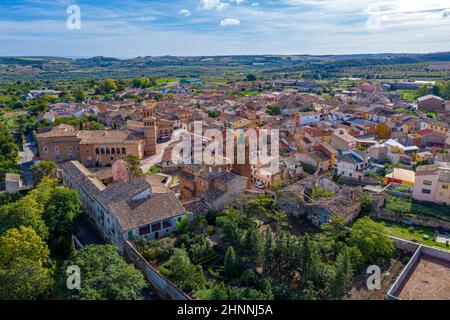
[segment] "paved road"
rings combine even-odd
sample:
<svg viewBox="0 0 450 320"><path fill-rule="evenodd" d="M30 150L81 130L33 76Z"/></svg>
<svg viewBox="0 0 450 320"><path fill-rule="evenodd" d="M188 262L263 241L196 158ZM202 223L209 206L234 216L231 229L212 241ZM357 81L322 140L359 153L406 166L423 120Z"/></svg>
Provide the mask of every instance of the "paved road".
<svg viewBox="0 0 450 320"><path fill-rule="evenodd" d="M21 158L19 162L23 172L23 181L25 186L29 186L33 184L33 179L31 174L30 167L33 163L33 159L37 151L36 143L32 140L34 139L31 132L26 135L26 141L23 147L23 151L19 152Z"/></svg>
<svg viewBox="0 0 450 320"><path fill-rule="evenodd" d="M159 144L158 145L161 151L157 154L149 157L142 160L141 164L141 168L146 174L150 169L150 168L156 164L160 163L162 160L163 155L166 148L172 143L178 140L169 140L169 141Z"/></svg>

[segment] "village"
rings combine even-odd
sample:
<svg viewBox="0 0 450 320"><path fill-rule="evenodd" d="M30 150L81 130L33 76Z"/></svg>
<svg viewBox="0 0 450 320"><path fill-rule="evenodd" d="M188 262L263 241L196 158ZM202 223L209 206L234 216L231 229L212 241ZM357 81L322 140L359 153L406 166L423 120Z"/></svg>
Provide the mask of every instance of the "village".
<svg viewBox="0 0 450 320"><path fill-rule="evenodd" d="M103 87L110 85L109 95L114 94L113 101L79 91L77 101L62 99L62 91L46 89L32 90L23 98L29 101L51 96L53 101L36 118L36 127L29 143L33 167L52 162L57 164L56 176L65 187L75 190L80 198L82 207L102 241L113 244L124 257L144 273L158 295L174 299L208 299L222 296L237 299L244 297L269 299L328 298L368 299L372 294L358 288L357 281L368 262L383 261L383 293L373 295L374 299L406 297L412 299L448 298L449 281L439 290L442 274L448 272L450 236L450 134L448 118L450 103L431 90L439 85L435 82L368 82L360 79L327 81L289 79L277 80L256 80L249 74L246 81L214 84L210 79L192 78L161 82L158 89L123 86L119 89L115 80L105 80ZM314 278L299 280L300 295L287 296L282 292L289 281L271 269L281 262L268 259L278 250L275 245L286 237L303 247L324 237L349 248L353 263L355 248L348 241L322 231L331 223L339 235L345 227L353 231L360 222L379 225L393 247L389 254L382 253L353 266L353 277L340 294L328 292L334 280ZM218 141L225 147L240 141L246 162L238 162L235 157L214 154L212 163L196 162L174 163L173 153L179 143L178 132L184 132L191 140L200 139L200 150L192 150L201 152L218 139L204 134L213 129L225 135L227 129L243 133ZM259 153L261 147L245 133L252 131L259 137L271 129L278 132L277 167L250 161L252 149ZM23 174L5 173L4 186L8 193L26 192L32 171L24 169ZM174 275L175 259L185 259L189 275ZM412 273L417 277L426 277L432 288L422 288L419 281L411 286L407 276ZM220 282L235 288L246 287L245 291L221 293ZM329 261L336 264L342 252L331 250ZM427 267L427 273L417 275L423 263ZM238 269L246 275L246 279L237 279ZM75 237L79 246L83 246L83 239ZM283 285L275 285L272 279L278 279ZM193 129L200 125L200 134Z"/></svg>

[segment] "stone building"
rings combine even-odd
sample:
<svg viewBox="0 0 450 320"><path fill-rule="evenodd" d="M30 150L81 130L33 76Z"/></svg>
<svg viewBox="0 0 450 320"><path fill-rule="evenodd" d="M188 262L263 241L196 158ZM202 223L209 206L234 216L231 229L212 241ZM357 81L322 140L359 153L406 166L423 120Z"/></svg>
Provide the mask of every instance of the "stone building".
<svg viewBox="0 0 450 320"><path fill-rule="evenodd" d="M155 239L170 235L176 229L176 222L181 221L183 216L190 217L190 213L187 212L174 193L161 183L159 177L146 176L127 182L117 182L107 187L92 173L78 161L69 161L60 165L60 172L62 176L64 185L77 191L80 196L83 209L87 212L90 219L97 228L104 239L117 246L122 253L124 239L129 240L134 238Z"/></svg>
<svg viewBox="0 0 450 320"><path fill-rule="evenodd" d="M210 210L217 211L223 210L226 206L235 201L238 196L246 192L247 182L247 178L241 176L229 171L229 166L212 166L190 165L186 165L182 167L179 175L181 199L185 203L199 198Z"/></svg>
<svg viewBox="0 0 450 320"><path fill-rule="evenodd" d="M134 154L141 158L159 153L158 139L162 136L171 137L174 129L173 121L154 116L154 105L150 104L142 108L138 115L140 120L128 120L127 124L127 128L119 130L76 130L73 126L62 124L55 127L48 131L37 134L36 139L38 143L40 158L43 160L61 162L74 160L78 160L88 167L97 167L110 166L116 161L121 159L128 154Z"/></svg>
<svg viewBox="0 0 450 320"><path fill-rule="evenodd" d="M444 113L445 111L445 100L437 96L431 95L425 95L427 96L419 97L417 100L418 106L418 110L428 112L428 111Z"/></svg>
<svg viewBox="0 0 450 320"><path fill-rule="evenodd" d="M128 154L134 154L140 157L144 157L144 140L134 133L127 130L100 130L96 131L82 130L76 130L74 127L66 125L60 125L47 132L41 133L36 136L37 143L38 143L40 159L50 161L62 162L74 160L78 160L88 167L93 167L110 166L116 161L121 159Z"/></svg>

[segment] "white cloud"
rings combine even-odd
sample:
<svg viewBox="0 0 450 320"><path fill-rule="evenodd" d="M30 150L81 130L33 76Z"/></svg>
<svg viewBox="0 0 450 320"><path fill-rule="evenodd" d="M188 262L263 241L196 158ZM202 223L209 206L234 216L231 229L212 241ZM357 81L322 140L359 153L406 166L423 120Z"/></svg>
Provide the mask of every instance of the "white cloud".
<svg viewBox="0 0 450 320"><path fill-rule="evenodd" d="M143 17L139 18L139 21L148 22L150 22L156 20L156 18L154 17Z"/></svg>
<svg viewBox="0 0 450 320"><path fill-rule="evenodd" d="M442 11L440 15L441 15L441 18L449 18L450 16L450 9L446 9Z"/></svg>
<svg viewBox="0 0 450 320"><path fill-rule="evenodd" d="M450 6L449 0L364 0L355 1L353 0L281 0L288 5L301 7L303 6L314 7L332 20L336 18L337 20L342 19L344 15L365 18L367 27L370 31L384 29L388 28L392 29L401 27L406 28L406 27L433 26L440 23L439 21L449 15L448 10Z"/></svg>
<svg viewBox="0 0 450 320"><path fill-rule="evenodd" d="M250 5L253 7L259 6L259 3L258 2L254 2Z"/></svg>
<svg viewBox="0 0 450 320"><path fill-rule="evenodd" d="M228 8L229 7L229 3L222 2L219 0L201 0L198 7L201 10L211 10L222 11Z"/></svg>
<svg viewBox="0 0 450 320"><path fill-rule="evenodd" d="M238 5L239 5L245 1L246 0L234 0L234 2Z"/></svg>
<svg viewBox="0 0 450 320"><path fill-rule="evenodd" d="M186 9L181 9L183 10L179 10L178 13L180 15L185 16L183 17L187 17L191 16L191 12L190 11Z"/></svg>
<svg viewBox="0 0 450 320"><path fill-rule="evenodd" d="M236 26L241 24L240 20L232 18L229 18L225 19L220 22L220 26L224 27L227 26Z"/></svg>

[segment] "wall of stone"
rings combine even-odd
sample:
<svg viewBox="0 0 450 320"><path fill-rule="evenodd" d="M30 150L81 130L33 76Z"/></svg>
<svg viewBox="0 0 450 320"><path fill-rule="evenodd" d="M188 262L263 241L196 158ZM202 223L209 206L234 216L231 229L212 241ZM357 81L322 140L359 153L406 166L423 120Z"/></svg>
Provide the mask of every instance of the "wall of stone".
<svg viewBox="0 0 450 320"><path fill-rule="evenodd" d="M444 229L450 232L450 222L448 222L428 217L422 217L413 215L403 214L400 215L390 211L383 209L375 210L370 212L370 215L383 219L396 222L401 222L406 220L410 221L415 225L424 227L428 227Z"/></svg>
<svg viewBox="0 0 450 320"><path fill-rule="evenodd" d="M145 276L160 297L164 299L179 300L192 300L189 296L177 287L170 281L164 277L154 268L150 265L134 247L129 241L124 241L124 250L123 254L126 259L130 262L134 264Z"/></svg>

